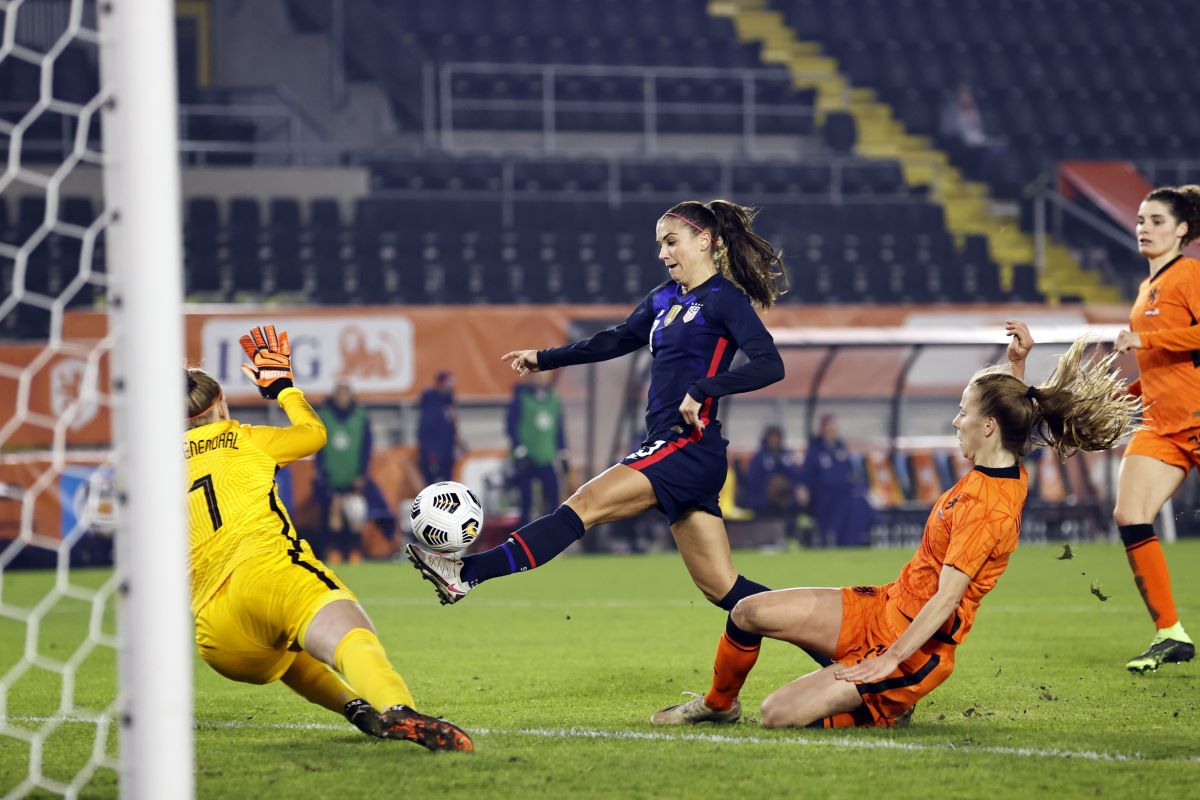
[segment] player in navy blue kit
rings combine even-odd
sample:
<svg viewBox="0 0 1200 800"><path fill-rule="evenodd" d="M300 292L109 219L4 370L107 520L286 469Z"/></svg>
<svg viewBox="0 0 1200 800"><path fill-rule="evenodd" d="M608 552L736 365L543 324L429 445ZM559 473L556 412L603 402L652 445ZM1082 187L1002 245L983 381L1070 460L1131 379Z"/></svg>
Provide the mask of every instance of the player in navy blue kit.
<svg viewBox="0 0 1200 800"><path fill-rule="evenodd" d="M782 260L771 244L752 230L753 210L721 199L706 203L687 201L670 208L656 223L656 240L670 279L652 291L623 323L574 344L541 350L515 350L502 356L519 375L621 357L649 345L653 358L646 416L647 437L641 448L584 485L557 510L515 531L502 546L460 559L407 546L408 558L437 589L443 603L456 603L482 581L531 569L552 559L597 524L627 519L657 506L667 517L686 568L707 599L728 612L743 598L769 589L736 573L717 499L727 473L726 447L717 418L718 398L761 388L785 377L776 345L751 304L768 309L787 286ZM651 720L655 724L737 721L742 716L738 694L757 658L762 637L742 631L729 618L717 652L712 686L706 695L655 713ZM729 367L738 349L749 359L734 370Z"/></svg>

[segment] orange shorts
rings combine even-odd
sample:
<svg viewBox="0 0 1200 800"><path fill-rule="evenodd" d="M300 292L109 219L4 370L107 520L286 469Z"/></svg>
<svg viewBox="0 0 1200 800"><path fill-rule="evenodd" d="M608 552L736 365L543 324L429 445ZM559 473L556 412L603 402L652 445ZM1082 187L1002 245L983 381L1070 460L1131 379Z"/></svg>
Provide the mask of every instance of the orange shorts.
<svg viewBox="0 0 1200 800"><path fill-rule="evenodd" d="M870 714L870 721L863 719L862 725L891 726L894 720L949 677L954 667L955 646L932 638L884 680L857 686L866 709ZM907 627L908 622L898 610L888 605L887 586L842 587L842 623L834 659L848 666L878 655L892 645Z"/></svg>
<svg viewBox="0 0 1200 800"><path fill-rule="evenodd" d="M1148 428L1136 432L1127 446L1124 455L1137 455L1146 456L1180 468L1187 472L1194 466L1200 469L1200 430L1193 429L1169 434L1160 434Z"/></svg>

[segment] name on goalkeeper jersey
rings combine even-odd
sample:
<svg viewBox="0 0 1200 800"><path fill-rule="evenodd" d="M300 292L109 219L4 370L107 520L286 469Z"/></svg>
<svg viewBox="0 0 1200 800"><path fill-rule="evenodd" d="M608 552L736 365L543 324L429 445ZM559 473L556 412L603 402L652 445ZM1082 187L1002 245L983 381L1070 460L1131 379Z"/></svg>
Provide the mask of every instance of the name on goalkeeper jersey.
<svg viewBox="0 0 1200 800"><path fill-rule="evenodd" d="M238 431L228 431L217 436L203 440L185 442L185 459L221 448L237 449Z"/></svg>

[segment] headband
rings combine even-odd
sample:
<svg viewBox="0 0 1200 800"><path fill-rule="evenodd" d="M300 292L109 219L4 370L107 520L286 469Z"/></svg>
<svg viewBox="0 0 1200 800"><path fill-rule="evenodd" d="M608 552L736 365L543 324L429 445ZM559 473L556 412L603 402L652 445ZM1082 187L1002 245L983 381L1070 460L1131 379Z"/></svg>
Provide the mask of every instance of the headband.
<svg viewBox="0 0 1200 800"><path fill-rule="evenodd" d="M201 417L207 414L223 397L223 392L219 390L218 394L211 404L201 412L197 413L197 414L186 418L186 421L190 421Z"/></svg>
<svg viewBox="0 0 1200 800"><path fill-rule="evenodd" d="M1031 399L1036 399L1037 387L1030 385L1025 394L1026 398Z"/></svg>
<svg viewBox="0 0 1200 800"><path fill-rule="evenodd" d="M683 221L701 233L706 233L706 230L694 222L678 214L670 212L666 212L664 216L676 218Z"/></svg>

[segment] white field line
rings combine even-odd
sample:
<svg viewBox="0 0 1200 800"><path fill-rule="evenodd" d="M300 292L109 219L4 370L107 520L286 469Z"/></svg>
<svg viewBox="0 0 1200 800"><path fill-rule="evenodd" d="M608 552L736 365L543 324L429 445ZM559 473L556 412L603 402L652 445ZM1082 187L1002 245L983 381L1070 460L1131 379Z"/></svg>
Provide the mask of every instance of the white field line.
<svg viewBox="0 0 1200 800"><path fill-rule="evenodd" d="M1200 756L1147 757L1139 753L1127 754L1087 750L1079 751L1056 748L958 745L951 743L928 743L899 741L892 739L859 739L852 736L814 732L802 737L735 736L718 734L604 730L572 727L557 729L518 728L469 728L472 736L512 737L517 736L556 739L630 740L664 742L698 742L737 745L767 745L872 750L893 750L915 752L947 752L1119 763L1143 762L1152 763L1200 763ZM197 720L197 730L299 730L349 732L355 730L347 724L315 723L260 723L220 720ZM28 723L61 722L87 722L76 718L60 717L10 716L7 721Z"/></svg>

